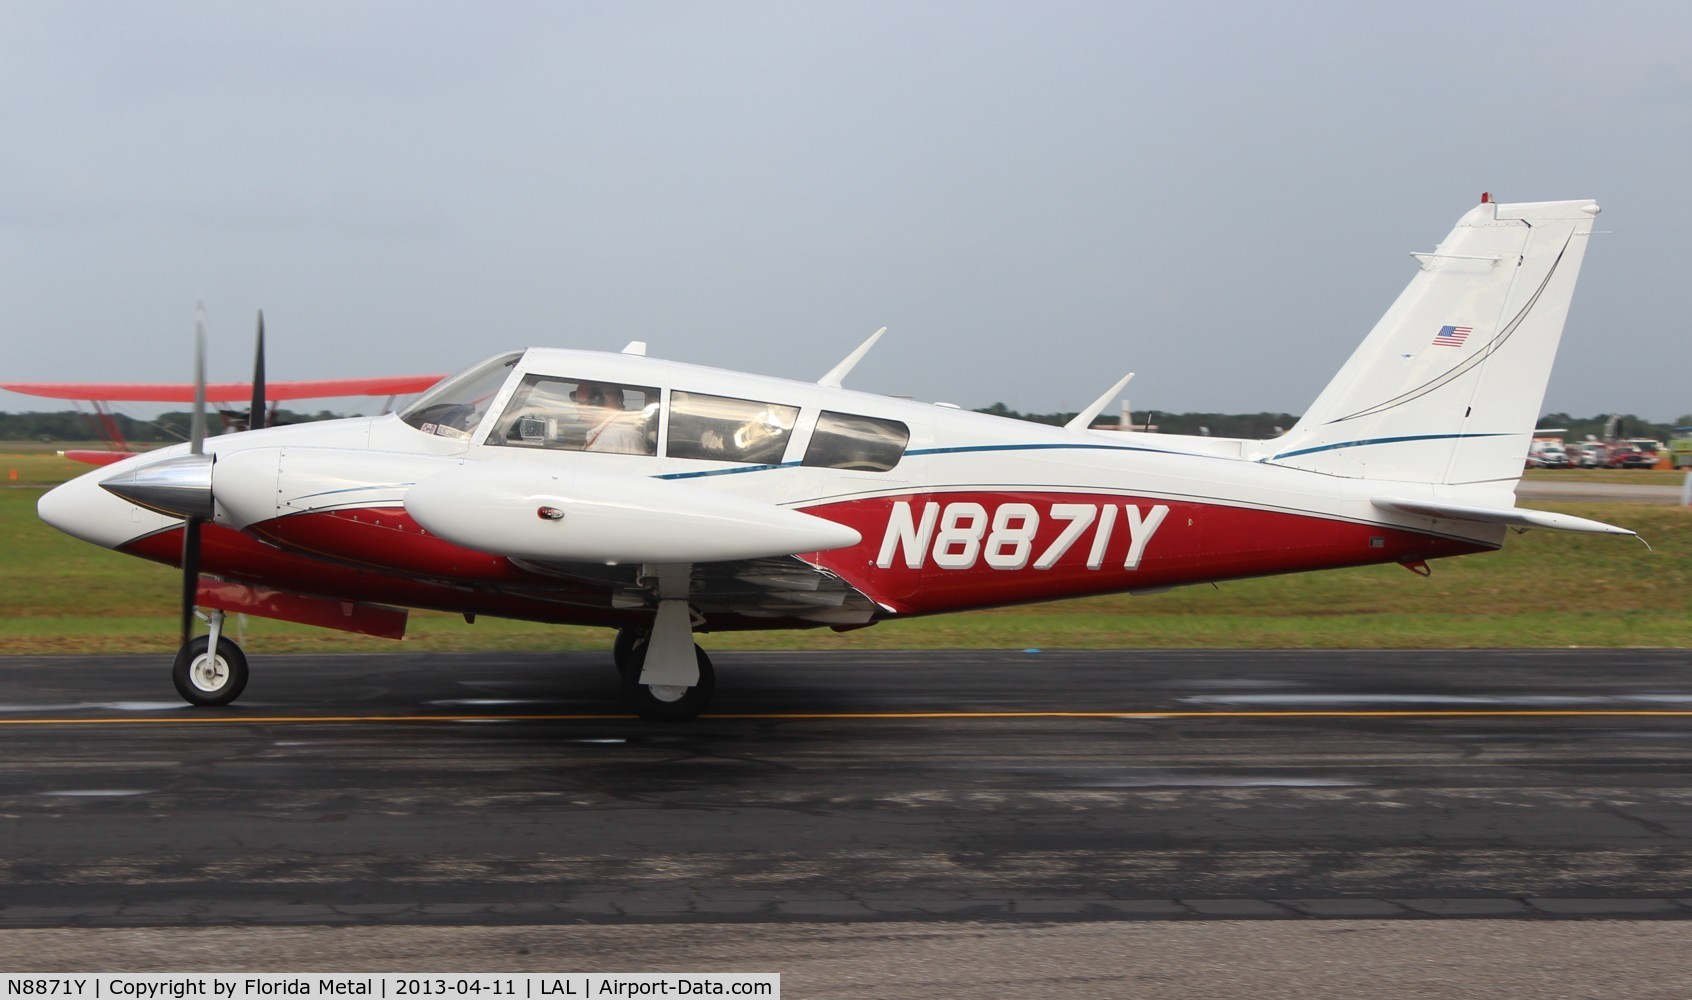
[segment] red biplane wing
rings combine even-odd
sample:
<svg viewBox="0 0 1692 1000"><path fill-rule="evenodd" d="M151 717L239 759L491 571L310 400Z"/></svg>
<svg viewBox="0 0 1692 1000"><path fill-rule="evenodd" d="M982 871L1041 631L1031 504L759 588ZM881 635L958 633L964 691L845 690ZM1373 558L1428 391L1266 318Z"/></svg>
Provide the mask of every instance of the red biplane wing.
<svg viewBox="0 0 1692 1000"><path fill-rule="evenodd" d="M20 393L50 398L113 402L192 402L196 396L193 384L153 383L4 383L0 388ZM402 395L426 390L441 379L440 375L374 377L268 382L264 393L270 401L352 396ZM210 383L206 387L206 399L216 401L234 401L251 398L251 382Z"/></svg>
<svg viewBox="0 0 1692 1000"><path fill-rule="evenodd" d="M114 447L110 450L76 450L61 453L72 460L93 465L107 465L129 457L131 451L118 428L108 404L112 402L194 402L196 398L194 384L152 383L0 383L0 389L36 396L90 402L94 408L97 431ZM412 375L267 382L264 394L273 407L278 401L351 396L397 396L420 392L434 385L443 375ZM231 403L252 398L252 382L207 384L204 397L209 401Z"/></svg>
<svg viewBox="0 0 1692 1000"><path fill-rule="evenodd" d="M132 452L122 451L73 449L60 451L60 455L69 460L89 465L102 466L116 463L132 456Z"/></svg>

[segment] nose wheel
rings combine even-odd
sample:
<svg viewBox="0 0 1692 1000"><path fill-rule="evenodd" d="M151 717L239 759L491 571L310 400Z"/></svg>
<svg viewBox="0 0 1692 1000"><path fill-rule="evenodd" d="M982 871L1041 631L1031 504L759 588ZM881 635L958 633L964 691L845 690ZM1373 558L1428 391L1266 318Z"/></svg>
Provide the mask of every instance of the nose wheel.
<svg viewBox="0 0 1692 1000"><path fill-rule="evenodd" d="M176 689L186 702L198 706L219 706L231 703L241 694L248 680L248 664L245 656L237 644L226 638L218 637L215 655L211 651L211 636L203 635L192 639L181 647L175 659L172 676Z"/></svg>

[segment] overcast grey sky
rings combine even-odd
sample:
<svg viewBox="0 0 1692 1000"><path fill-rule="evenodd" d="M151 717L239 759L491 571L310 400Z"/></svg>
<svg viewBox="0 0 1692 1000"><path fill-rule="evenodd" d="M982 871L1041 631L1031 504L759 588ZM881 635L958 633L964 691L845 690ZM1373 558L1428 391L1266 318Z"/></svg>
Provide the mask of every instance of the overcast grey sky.
<svg viewBox="0 0 1692 1000"><path fill-rule="evenodd" d="M891 330L847 385L963 404L1050 410L1081 407L1130 369L1135 409L1302 412L1414 272L1410 251L1430 249L1486 189L1502 200L1596 199L1603 204L1545 409L1672 419L1692 410L1685 305L1692 135L1692 6L1684 3L816 3L0 3L0 380L185 380L196 299L209 308L213 379L245 377L255 310L266 310L272 378L452 371L504 348L541 345L615 350L641 338L660 356L814 380L879 325ZM0 392L0 409L59 409L61 405Z"/></svg>

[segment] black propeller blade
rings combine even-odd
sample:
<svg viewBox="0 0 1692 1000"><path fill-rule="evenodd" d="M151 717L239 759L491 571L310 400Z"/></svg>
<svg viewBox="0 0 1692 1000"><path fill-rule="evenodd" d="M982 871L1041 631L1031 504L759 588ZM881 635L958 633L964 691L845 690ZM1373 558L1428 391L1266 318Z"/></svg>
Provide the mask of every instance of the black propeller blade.
<svg viewBox="0 0 1692 1000"><path fill-rule="evenodd" d="M192 637L194 613L196 607L201 544L201 519L191 517L186 520L183 544L182 563L183 576L182 593L181 645L185 646Z"/></svg>
<svg viewBox="0 0 1692 1000"><path fill-rule="evenodd" d="M255 363L251 406L249 410L248 429L263 429L267 424L267 416L265 410L265 365L264 320L262 310L258 312Z"/></svg>
<svg viewBox="0 0 1692 1000"><path fill-rule="evenodd" d="M191 516L185 519L181 566L183 574L182 597L181 642L185 647L192 635L194 611L197 604L201 542L200 536L203 519ZM190 455L204 455L204 439L206 435L205 399L206 385L204 370L205 342L205 323L204 308L202 303L197 310L196 324L194 373L195 383L194 409L191 416Z"/></svg>
<svg viewBox="0 0 1692 1000"><path fill-rule="evenodd" d="M199 455L204 453L204 441L207 431L205 408L206 396L206 383L204 371L205 341L205 316L203 303L197 308L194 375L195 393L190 428L190 454Z"/></svg>

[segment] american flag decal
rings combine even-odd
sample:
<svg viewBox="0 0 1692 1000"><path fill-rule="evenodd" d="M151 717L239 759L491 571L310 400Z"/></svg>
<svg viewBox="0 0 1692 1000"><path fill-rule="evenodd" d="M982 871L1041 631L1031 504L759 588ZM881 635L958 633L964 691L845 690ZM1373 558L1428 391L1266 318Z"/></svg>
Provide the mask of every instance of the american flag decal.
<svg viewBox="0 0 1692 1000"><path fill-rule="evenodd" d="M1433 344L1437 346L1447 346L1458 347L1462 346L1472 331L1471 327L1443 326L1433 340Z"/></svg>

